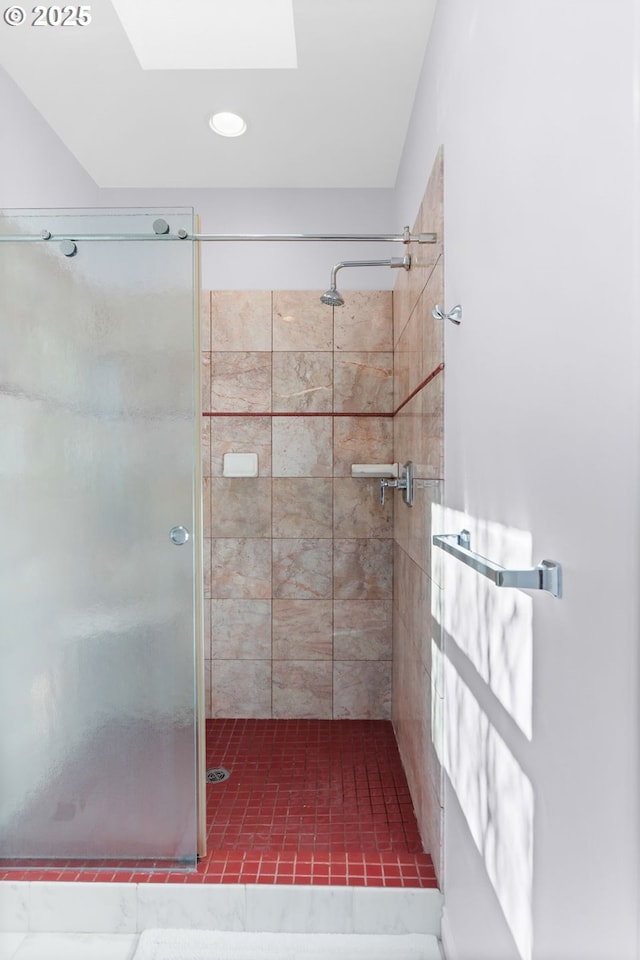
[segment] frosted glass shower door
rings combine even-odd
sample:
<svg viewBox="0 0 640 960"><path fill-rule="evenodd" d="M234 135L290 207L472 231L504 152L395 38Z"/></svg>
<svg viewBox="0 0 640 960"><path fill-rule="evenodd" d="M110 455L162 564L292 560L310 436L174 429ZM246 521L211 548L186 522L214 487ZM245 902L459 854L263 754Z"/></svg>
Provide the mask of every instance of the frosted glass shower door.
<svg viewBox="0 0 640 960"><path fill-rule="evenodd" d="M191 862L196 859L195 635L197 520L194 493L195 416L193 246L190 241L77 240L77 255L68 258L56 239L45 242L0 242L0 493L3 513L0 546L0 857L26 863L51 859ZM5 211L0 226L3 235L37 235L45 229L55 235L154 234L153 221L162 215L173 231L193 229L191 211L96 211ZM175 526L189 530L189 540L175 544L169 534Z"/></svg>

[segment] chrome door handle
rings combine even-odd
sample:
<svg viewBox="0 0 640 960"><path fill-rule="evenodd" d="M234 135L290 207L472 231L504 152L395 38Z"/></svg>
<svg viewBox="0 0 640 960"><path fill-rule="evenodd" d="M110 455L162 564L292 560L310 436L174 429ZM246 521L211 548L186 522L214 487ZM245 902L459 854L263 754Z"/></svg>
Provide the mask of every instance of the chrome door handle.
<svg viewBox="0 0 640 960"><path fill-rule="evenodd" d="M184 545L190 538L190 533L186 527L178 525L171 528L169 532L169 538L174 545Z"/></svg>

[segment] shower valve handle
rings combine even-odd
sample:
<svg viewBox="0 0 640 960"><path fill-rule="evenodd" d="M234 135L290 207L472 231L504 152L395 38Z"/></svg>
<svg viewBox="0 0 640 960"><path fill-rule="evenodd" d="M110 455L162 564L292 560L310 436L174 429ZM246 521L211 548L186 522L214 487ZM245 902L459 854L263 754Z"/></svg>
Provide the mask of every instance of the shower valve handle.
<svg viewBox="0 0 640 960"><path fill-rule="evenodd" d="M400 485L397 479L391 480L386 479L382 478L380 481L380 504L384 506L385 500L385 488L396 488Z"/></svg>
<svg viewBox="0 0 640 960"><path fill-rule="evenodd" d="M389 488L392 489L398 489L402 491L404 503L409 506L413 506L414 498L414 467L412 462L408 461L403 465L401 478L393 479L380 478L380 504L384 506L385 500L385 490Z"/></svg>

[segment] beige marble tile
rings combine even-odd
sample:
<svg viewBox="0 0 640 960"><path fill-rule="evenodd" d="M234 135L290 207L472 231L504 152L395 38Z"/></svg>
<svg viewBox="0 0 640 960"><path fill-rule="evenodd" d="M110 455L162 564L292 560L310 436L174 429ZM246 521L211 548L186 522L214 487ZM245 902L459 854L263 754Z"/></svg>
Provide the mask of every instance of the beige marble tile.
<svg viewBox="0 0 640 960"><path fill-rule="evenodd" d="M416 510L420 510L420 506L416 506L415 488L414 484L414 506L410 509L403 503L401 495L396 495L396 500L394 514L394 539L404 550L408 550L409 539L418 523L414 517ZM394 419L394 426L397 437L396 454L400 465L410 460L414 463L415 452L410 446L404 436L402 413Z"/></svg>
<svg viewBox="0 0 640 960"><path fill-rule="evenodd" d="M211 593L208 595L215 599L267 599L271 597L271 539L226 538L212 540L211 553Z"/></svg>
<svg viewBox="0 0 640 960"><path fill-rule="evenodd" d="M425 847L431 856L440 889L443 889L444 877L444 849L443 845L444 829L444 809L440 804L433 788L429 785L424 791L422 802L417 813L418 824Z"/></svg>
<svg viewBox="0 0 640 960"><path fill-rule="evenodd" d="M206 659L211 659L211 605L212 601L209 599L203 599L202 620L202 625L204 654Z"/></svg>
<svg viewBox="0 0 640 960"><path fill-rule="evenodd" d="M204 477L202 483L202 497L203 519L203 534L205 538L212 537L211 497L211 478Z"/></svg>
<svg viewBox="0 0 640 960"><path fill-rule="evenodd" d="M392 294L390 290L368 291L349 291L344 306L334 312L334 334L336 351L389 351L393 350L392 311Z"/></svg>
<svg viewBox="0 0 640 960"><path fill-rule="evenodd" d="M202 558L203 570L203 596L205 599L212 597L212 569L211 567L212 557L211 538L203 538Z"/></svg>
<svg viewBox="0 0 640 960"><path fill-rule="evenodd" d="M437 827L434 823L434 798L442 797L442 772L433 741L440 726L435 715L443 703L437 692L437 679L430 676L433 666L431 658L431 637L439 638L438 629L431 615L431 584L428 577L408 557L396 559L396 571L398 603L394 604L393 639L393 719L422 836L429 850L437 850L440 842ZM436 807L441 802L436 798Z"/></svg>
<svg viewBox="0 0 640 960"><path fill-rule="evenodd" d="M393 720L408 782L420 826L423 827L422 814L425 801L425 791L428 786L427 761L429 712L428 707L428 691L429 681L416 658L415 649L401 628L397 629L395 624L402 622L397 618L394 624L393 706Z"/></svg>
<svg viewBox="0 0 640 960"><path fill-rule="evenodd" d="M444 372L442 372L421 391L422 412L421 431L421 453L419 461L419 475L425 478L442 478L444 469Z"/></svg>
<svg viewBox="0 0 640 960"><path fill-rule="evenodd" d="M420 245L419 255L416 259L418 268L428 268L429 264L434 262L443 251L444 189L443 148L440 147L434 159L433 165L415 222L415 232L437 232L437 244Z"/></svg>
<svg viewBox="0 0 640 960"><path fill-rule="evenodd" d="M321 291L275 291L273 295L273 351L295 351L306 350L333 351L333 310L320 302Z"/></svg>
<svg viewBox="0 0 640 960"><path fill-rule="evenodd" d="M430 636L432 625L430 609L431 585L430 575L407 553L396 544L394 555L394 600L405 622L410 642L415 648L417 658L421 660L424 643ZM425 648L430 658L430 648L428 644Z"/></svg>
<svg viewBox="0 0 640 960"><path fill-rule="evenodd" d="M430 567L431 547L431 509L429 500L425 495L424 480L417 478L414 484L414 503L409 515L405 518L406 534L402 543L403 547L414 562L424 571L428 571Z"/></svg>
<svg viewBox="0 0 640 960"><path fill-rule="evenodd" d="M407 322L397 344L394 359L394 374L396 378L394 400L396 408L424 383L426 379L442 361L443 351L443 322L434 320L432 312L435 303L443 300L442 291L438 289L436 284L432 287L430 282L418 301ZM433 271L432 279L442 272L437 266Z"/></svg>
<svg viewBox="0 0 640 960"><path fill-rule="evenodd" d="M332 480L328 478L312 478L274 478L272 482L272 535L277 538L330 538L332 534Z"/></svg>
<svg viewBox="0 0 640 960"><path fill-rule="evenodd" d="M254 660L271 659L271 600L261 600L219 599L210 601L211 607L211 657L214 661L218 659L237 660L247 659Z"/></svg>
<svg viewBox="0 0 640 960"><path fill-rule="evenodd" d="M417 250L418 244L412 243L412 269L403 277L399 277L394 287L393 293L394 325L393 332L394 342L396 346L417 306L425 288L430 282L433 273L441 257L440 252L430 245L421 245L421 249ZM441 296L436 302L441 302Z"/></svg>
<svg viewBox="0 0 640 960"><path fill-rule="evenodd" d="M330 719L332 715L332 663L327 661L273 661L273 717L277 719L301 718L308 719Z"/></svg>
<svg viewBox="0 0 640 960"><path fill-rule="evenodd" d="M220 417L205 418L210 420L211 476L222 476L224 453L256 453L258 457L258 467L259 477L271 476L271 417L247 416L242 417L224 416Z"/></svg>
<svg viewBox="0 0 640 960"><path fill-rule="evenodd" d="M332 473L332 444L333 426L331 417L306 417L272 417L272 471L274 477L296 476L303 477L329 477Z"/></svg>
<svg viewBox="0 0 640 960"><path fill-rule="evenodd" d="M401 616L397 602L394 599L392 617L393 652L392 661L392 718L399 745L401 742L404 753L407 743L407 737L405 729L407 710L406 692L407 686L407 665L404 653L408 641L406 626ZM396 571L399 565L396 563Z"/></svg>
<svg viewBox="0 0 640 960"><path fill-rule="evenodd" d="M440 806L442 772L432 743L431 708L429 677L416 660L412 644L402 644L400 633L394 641L397 648L403 650L403 655L394 666L393 701L394 724L400 745L407 777L421 834L427 851L433 854L438 851L440 844L440 832L433 818Z"/></svg>
<svg viewBox="0 0 640 960"><path fill-rule="evenodd" d="M238 718L256 718L265 719L271 717L271 662L266 660L212 660L211 700L211 717Z"/></svg>
<svg viewBox="0 0 640 960"><path fill-rule="evenodd" d="M271 533L271 478L230 478L214 477L209 481L211 488L211 535L218 537L245 537L256 538L269 537Z"/></svg>
<svg viewBox="0 0 640 960"><path fill-rule="evenodd" d="M400 271L396 279L392 293L393 311L393 337L394 349L396 349L410 315L413 307L409 276L405 271Z"/></svg>
<svg viewBox="0 0 640 960"><path fill-rule="evenodd" d="M409 348L409 341L406 326L405 329L400 337L395 350L393 358L394 369L393 376L393 408L396 412L405 400L406 401L410 393L411 371L411 356Z"/></svg>
<svg viewBox="0 0 640 960"><path fill-rule="evenodd" d="M271 351L271 305L272 296L270 291L211 291L211 335L212 349L216 351Z"/></svg>
<svg viewBox="0 0 640 960"><path fill-rule="evenodd" d="M433 244L410 243L408 252L412 258L411 270L407 271L399 271L394 286L394 343L396 343L408 318L427 282L436 262L443 252L443 155L441 147L435 158L431 173L412 230L412 234L435 232L438 236L437 243Z"/></svg>
<svg viewBox="0 0 640 960"><path fill-rule="evenodd" d="M444 701L442 697L438 696L432 683L430 691L429 712L425 719L424 739L425 743L425 761L426 773L435 796L439 805L443 803L444 796L443 770L439 757L443 755L444 744L442 739L444 716Z"/></svg>
<svg viewBox="0 0 640 960"><path fill-rule="evenodd" d="M408 557L406 553L394 539L393 548L393 584L392 597L395 608L400 609L400 600L399 585L405 574L405 567Z"/></svg>
<svg viewBox="0 0 640 960"><path fill-rule="evenodd" d="M331 660L333 647L333 613L331 600L273 600L273 660Z"/></svg>
<svg viewBox="0 0 640 960"><path fill-rule="evenodd" d="M244 412L265 413L271 411L271 357L270 353L248 352L212 352L211 357L211 409L216 412Z"/></svg>
<svg viewBox="0 0 640 960"><path fill-rule="evenodd" d="M399 412L394 421L395 447L396 457L400 463L412 460L414 464L415 476L422 479L436 479L442 477L443 463L443 373L439 375L421 391Z"/></svg>
<svg viewBox="0 0 640 960"><path fill-rule="evenodd" d="M211 291L204 290L200 292L199 300L200 310L200 351L211 352Z"/></svg>
<svg viewBox="0 0 640 960"><path fill-rule="evenodd" d="M390 719L391 711L391 661L335 661L333 665L334 706L333 715L335 719Z"/></svg>
<svg viewBox="0 0 640 960"><path fill-rule="evenodd" d="M395 458L400 465L410 460L414 463L415 476L422 476L421 470L423 442L420 432L422 425L422 397L418 394L404 406L394 417L394 446Z"/></svg>
<svg viewBox="0 0 640 960"><path fill-rule="evenodd" d="M380 538L393 536L394 492L388 490L383 506L380 502L380 481L375 479L337 478L333 480L334 489L333 524L334 534L344 538Z"/></svg>
<svg viewBox="0 0 640 960"><path fill-rule="evenodd" d="M333 408L333 354L329 352L292 351L290 352L274 352L273 357L273 409L277 412L331 412Z"/></svg>
<svg viewBox="0 0 640 960"><path fill-rule="evenodd" d="M416 233L425 232L437 232L437 242L433 244L411 244L412 268L409 272L413 303L426 285L433 267L443 252L443 176L442 155L441 150L434 162L431 174L416 219L414 227Z"/></svg>
<svg viewBox="0 0 640 960"><path fill-rule="evenodd" d="M339 660L392 660L392 600L372 600L334 600L334 659Z"/></svg>
<svg viewBox="0 0 640 960"><path fill-rule="evenodd" d="M393 567L393 541L389 539L335 539L334 544L334 595L336 599L389 599L392 595Z"/></svg>
<svg viewBox="0 0 640 960"><path fill-rule="evenodd" d="M393 405L393 357L391 352L355 352L349 353L335 354L334 369L334 411L339 412L369 412L384 413L391 412Z"/></svg>
<svg viewBox="0 0 640 960"><path fill-rule="evenodd" d="M280 599L327 599L332 597L332 541L327 539L273 539L273 597Z"/></svg>
<svg viewBox="0 0 640 960"><path fill-rule="evenodd" d="M205 697L204 704L205 715L206 719L212 719L211 706L212 701L211 694L211 660L207 658L204 662Z"/></svg>
<svg viewBox="0 0 640 960"><path fill-rule="evenodd" d="M211 403L211 352L201 352L201 406L202 412L210 412L212 408Z"/></svg>
<svg viewBox="0 0 640 960"><path fill-rule="evenodd" d="M334 418L334 476L350 477L352 463L393 463L393 420L389 417L380 418L370 417L363 418L357 417L342 416Z"/></svg>
<svg viewBox="0 0 640 960"><path fill-rule="evenodd" d="M208 477L211 475L211 417L201 417L201 461L202 477Z"/></svg>
<svg viewBox="0 0 640 960"><path fill-rule="evenodd" d="M444 275L443 258L440 256L417 303L415 312L419 315L422 328L422 379L426 378L444 360L444 324L449 321L436 320L431 313L436 304L440 304L445 309L450 309L452 305L444 305Z"/></svg>

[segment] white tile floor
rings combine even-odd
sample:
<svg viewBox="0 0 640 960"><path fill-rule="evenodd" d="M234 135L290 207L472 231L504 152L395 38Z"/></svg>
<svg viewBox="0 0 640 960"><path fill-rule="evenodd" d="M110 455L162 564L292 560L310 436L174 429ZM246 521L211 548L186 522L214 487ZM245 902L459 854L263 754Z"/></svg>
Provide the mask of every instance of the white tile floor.
<svg viewBox="0 0 640 960"><path fill-rule="evenodd" d="M416 933L439 936L443 896L436 889L274 885L74 883L14 882L0 882L0 960L132 960L141 930L160 927L238 931L262 931L316 933L360 933L387 934Z"/></svg>
<svg viewBox="0 0 640 960"><path fill-rule="evenodd" d="M139 934L34 933L17 933L5 932L0 934L0 960L131 960L135 951Z"/></svg>
<svg viewBox="0 0 640 960"><path fill-rule="evenodd" d="M139 934L98 934L76 933L26 933L0 932L0 960L132 960L139 940ZM425 936L425 949L429 956L439 955L444 959L435 937Z"/></svg>

